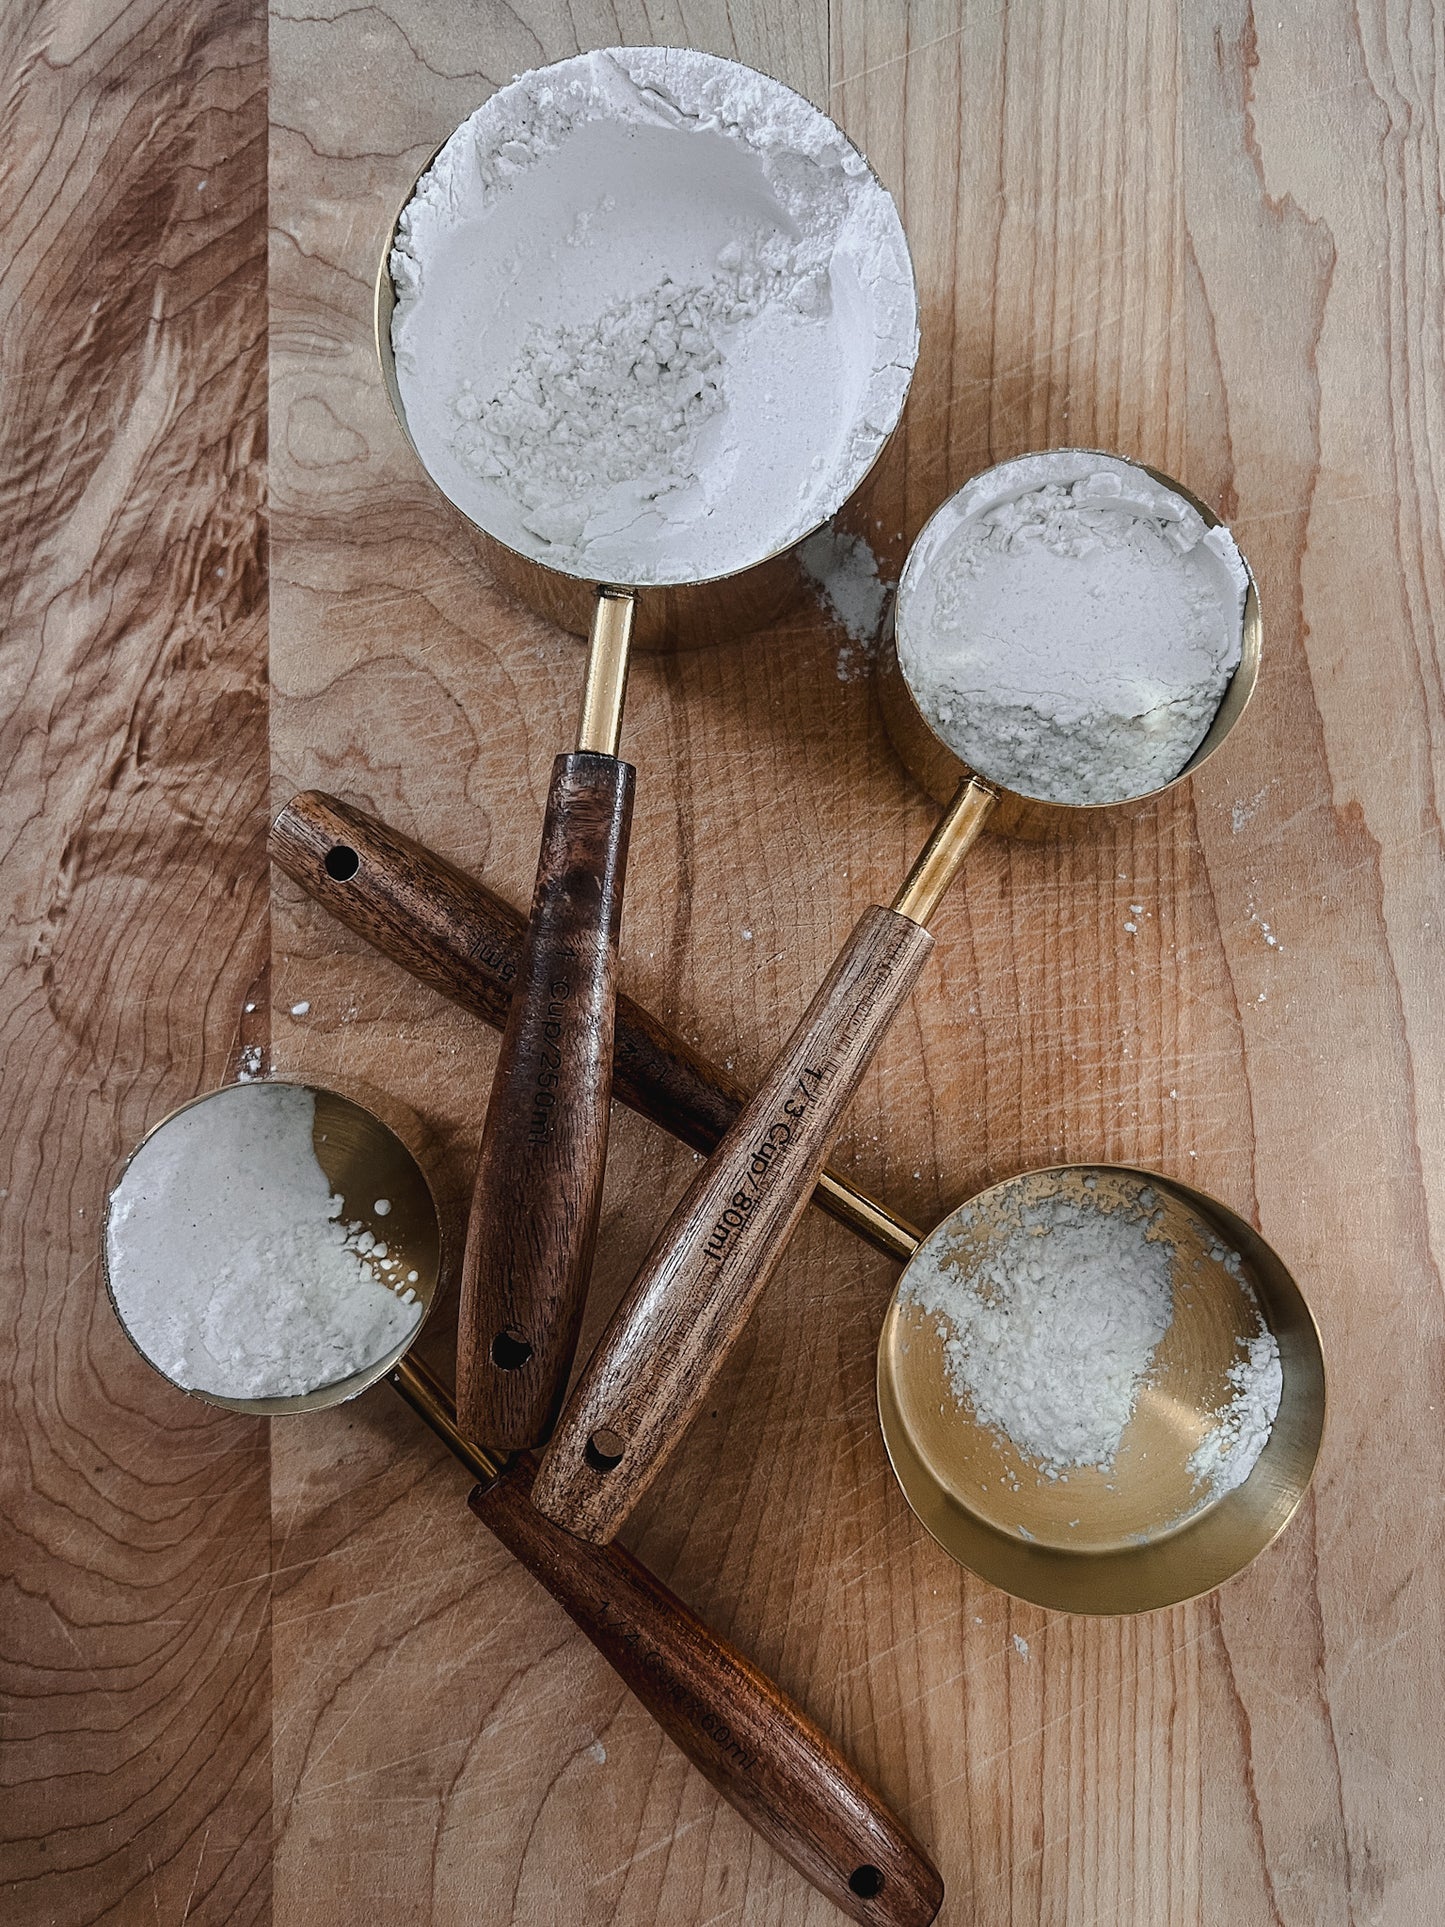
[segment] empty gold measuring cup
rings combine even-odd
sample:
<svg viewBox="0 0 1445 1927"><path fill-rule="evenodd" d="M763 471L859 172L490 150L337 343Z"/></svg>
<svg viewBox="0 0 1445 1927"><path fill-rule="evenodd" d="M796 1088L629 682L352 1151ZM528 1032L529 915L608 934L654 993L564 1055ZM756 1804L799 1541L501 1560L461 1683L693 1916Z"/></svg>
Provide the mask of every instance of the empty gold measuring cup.
<svg viewBox="0 0 1445 1927"><path fill-rule="evenodd" d="M866 910L816 996L758 1088L665 1226L564 1406L534 1489L534 1501L560 1525L605 1543L618 1530L695 1414L801 1216L858 1081L933 949L926 926L987 822L1037 836L1058 823L1080 824L1106 806L1135 808L1200 768L1221 746L1242 715L1257 678L1262 643L1258 599L1250 576L1242 607L1241 658L1205 738L1178 777L1120 805L1065 805L1019 794L951 758L957 779L947 808L890 907ZM906 632L918 569L927 565L933 533L952 505L947 502L923 529L904 569L895 622ZM1189 502L1210 527L1219 521L1170 479L1149 470L1149 476ZM989 479L1014 465L1003 464L966 486L987 496ZM1090 451L1059 451L1087 460L1119 461ZM933 739L915 703L912 713L925 737Z"/></svg>
<svg viewBox="0 0 1445 1927"><path fill-rule="evenodd" d="M1157 1173L1117 1165L1075 1165L1028 1172L987 1188L922 1237L894 1292L878 1346L877 1397L885 1447L910 1506L933 1537L957 1561L1009 1593L1049 1608L1089 1614L1127 1614L1169 1606L1212 1589L1244 1569L1285 1527L1306 1494L1321 1443L1327 1402L1320 1339L1307 1303L1282 1260L1253 1228L1220 1201ZM931 1259L973 1276L1024 1211L1059 1197L1091 1208L1138 1209L1141 1197L1172 1247L1173 1312L1111 1467L1075 1467L1052 1479L999 1432L982 1423L953 1390L945 1355L946 1328L912 1293L919 1261ZM1189 1460L1233 1391L1226 1374L1257 1327L1256 1308L1279 1347L1282 1384L1279 1408L1263 1452L1242 1482L1216 1496L1189 1471Z"/></svg>

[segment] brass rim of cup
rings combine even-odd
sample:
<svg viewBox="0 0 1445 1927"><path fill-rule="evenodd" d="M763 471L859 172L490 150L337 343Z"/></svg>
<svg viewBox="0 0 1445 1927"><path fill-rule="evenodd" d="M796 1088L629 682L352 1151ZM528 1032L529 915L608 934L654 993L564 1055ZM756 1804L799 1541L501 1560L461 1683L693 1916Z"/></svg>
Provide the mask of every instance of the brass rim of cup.
<svg viewBox="0 0 1445 1927"><path fill-rule="evenodd" d="M440 1215L429 1181L411 1150L387 1124L358 1102L300 1079L262 1079L219 1087L178 1106L149 1129L125 1159L108 1193L101 1240L102 1275L111 1305L124 1334L149 1367L177 1389L218 1408L255 1416L288 1416L324 1409L353 1399L394 1369L417 1341L439 1292L441 1273ZM404 1340L371 1364L339 1381L303 1393L276 1397L238 1398L180 1384L161 1369L136 1340L118 1303L110 1270L109 1227L115 1194L138 1158L182 1114L219 1100L237 1101L234 1093L275 1091L279 1088L304 1089L316 1099L315 1154L333 1188L348 1200L348 1217L360 1221L419 1275L413 1287L422 1314ZM391 1209L378 1217L372 1207L377 1198L387 1198ZM352 1195L365 1195L366 1203L350 1206Z"/></svg>
<svg viewBox="0 0 1445 1927"><path fill-rule="evenodd" d="M1092 1615L1125 1615L1172 1606L1211 1591L1248 1567L1281 1533L1305 1498L1317 1460L1326 1418L1325 1370L1318 1329L1298 1284L1270 1244L1228 1205L1177 1180L1139 1167L1101 1164L1044 1167L1019 1174L976 1194L929 1232L898 1281L880 1336L877 1358L877 1403L887 1455L909 1505L929 1533L956 1562L1016 1597L1053 1610ZM1002 1435L981 1422L951 1388L936 1320L910 1297L910 1274L920 1255L983 1228L982 1242L1015 1222L1020 1205L1083 1192L1122 1204L1152 1188L1173 1246L1173 1322L1159 1343L1114 1466L1107 1472L1086 1468L1052 1481ZM1224 1370L1235 1359L1249 1301L1225 1263L1210 1256L1216 1246L1237 1254L1259 1310L1280 1348L1281 1402L1268 1442L1244 1482L1215 1498L1202 1495L1186 1467L1189 1454L1232 1394Z"/></svg>
<svg viewBox="0 0 1445 1927"><path fill-rule="evenodd" d="M432 151L407 190L390 225L377 266L374 293L374 341L382 379L399 428L428 484L473 530L494 576L507 593L572 633L585 636L590 629L596 592L602 585L635 590L640 603L633 645L644 649L683 642L700 646L745 635L775 619L803 593L807 582L796 562L797 550L825 527L862 490L896 433L905 408L916 363L909 367L896 413L865 468L844 495L797 536L736 569L714 575L635 585L609 583L545 562L516 548L455 502L431 472L412 438L397 377L390 330L396 298L389 265L400 223L421 182L455 132L455 127ZM919 308L916 269L903 231L910 300L916 336ZM839 127L836 131L858 157L879 191L893 199L866 157ZM720 56L709 56L724 65L755 71ZM836 124L811 102L803 102L811 111ZM791 94L785 83L763 76Z"/></svg>
<svg viewBox="0 0 1445 1927"><path fill-rule="evenodd" d="M931 516L913 545L880 649L876 678L880 705L889 737L909 773L934 800L947 803L967 776L973 773L998 796L989 827L1022 839L1086 834L1100 813L1141 809L1194 776L1219 750L1238 724L1255 691L1262 657L1262 619L1257 585L1247 558L1239 551L1248 579L1241 624L1241 656L1203 740L1177 775L1154 789L1114 803L1066 804L1031 797L1000 785L985 771L973 771L936 733L920 709L898 659L896 629L902 589L912 563L933 524L952 504L952 494ZM1152 466L1108 451L1070 447L1011 458L971 478L970 487L1017 462L1049 455L1093 457L1124 463L1184 500L1210 528L1226 526L1212 510L1181 483Z"/></svg>

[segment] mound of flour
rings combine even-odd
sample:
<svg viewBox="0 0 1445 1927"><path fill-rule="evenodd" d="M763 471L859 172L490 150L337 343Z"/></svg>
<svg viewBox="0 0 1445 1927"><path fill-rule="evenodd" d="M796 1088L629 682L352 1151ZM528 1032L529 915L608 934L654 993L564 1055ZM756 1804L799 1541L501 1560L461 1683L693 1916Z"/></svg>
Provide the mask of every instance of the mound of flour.
<svg viewBox="0 0 1445 1927"><path fill-rule="evenodd" d="M387 1247L359 1223L343 1223L344 1200L334 1194L314 1150L315 1095L300 1087L249 1082L179 1113L139 1149L111 1197L106 1230L107 1273L117 1310L138 1348L181 1387L234 1398L288 1397L335 1383L382 1359L417 1326L422 1308Z"/></svg>
<svg viewBox="0 0 1445 1927"><path fill-rule="evenodd" d="M941 1323L946 1368L954 1394L970 1403L979 1422L1003 1433L1051 1478L1074 1466L1111 1467L1158 1345L1173 1320L1172 1243L1151 1236L1153 1196L1146 1191L1135 1208L1108 1210L1055 1196L1024 1207L1016 1224L965 1272L925 1242L909 1267L906 1296Z"/></svg>
<svg viewBox="0 0 1445 1927"><path fill-rule="evenodd" d="M1208 527L1193 506L1128 461L1064 449L1001 464L966 485L929 523L905 567L898 604L898 660L921 712L943 741L983 776L1028 796L1068 804L1114 803L1152 792L1179 774L1204 738L1240 658L1247 571L1228 531Z"/></svg>
<svg viewBox="0 0 1445 1927"><path fill-rule="evenodd" d="M894 204L834 124L781 84L734 63L686 50L615 47L521 76L487 102L447 141L402 217L390 264L396 296L391 335L409 431L431 474L464 512L518 550L572 573L634 584L701 579L755 562L825 520L858 483L900 413L917 349L915 296L906 246Z"/></svg>

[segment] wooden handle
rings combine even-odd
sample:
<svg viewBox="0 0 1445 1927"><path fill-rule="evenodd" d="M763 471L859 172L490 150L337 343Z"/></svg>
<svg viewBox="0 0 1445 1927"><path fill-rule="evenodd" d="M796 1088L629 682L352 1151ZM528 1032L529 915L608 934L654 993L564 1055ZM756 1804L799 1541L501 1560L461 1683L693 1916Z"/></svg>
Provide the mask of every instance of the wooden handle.
<svg viewBox="0 0 1445 1927"><path fill-rule="evenodd" d="M560 1603L656 1720L720 1793L809 1881L854 1920L882 1927L927 1927L944 1898L942 1879L912 1835L793 1701L739 1652L712 1632L647 1570L620 1548L590 1546L568 1536L541 1516L527 1501L532 1468L525 1458L469 1500L474 1511Z"/></svg>
<svg viewBox="0 0 1445 1927"><path fill-rule="evenodd" d="M797 1224L856 1085L932 949L933 939L919 924L876 906L866 911L793 1035L667 1224L613 1318L567 1404L537 1476L533 1500L545 1513L574 1533L604 1543L614 1536L693 1417Z"/></svg>
<svg viewBox="0 0 1445 1927"><path fill-rule="evenodd" d="M604 753L580 751L558 756L553 771L531 912L486 1114L462 1268L457 1353L457 1411L463 1432L495 1450L509 1452L540 1443L547 1436L565 1390L583 1310L600 1209L611 1097L617 954L634 783L632 767Z"/></svg>
<svg viewBox="0 0 1445 1927"><path fill-rule="evenodd" d="M279 868L335 917L402 968L500 1030L505 1023L519 966L525 921L519 910L433 852L363 810L324 793L309 791L296 794L278 814L270 832L270 855ZM613 1095L697 1150L712 1151L747 1099L745 1089L624 994L617 995ZM875 1202L837 1178L826 1179L813 1200L887 1255L905 1262L920 1235Z"/></svg>

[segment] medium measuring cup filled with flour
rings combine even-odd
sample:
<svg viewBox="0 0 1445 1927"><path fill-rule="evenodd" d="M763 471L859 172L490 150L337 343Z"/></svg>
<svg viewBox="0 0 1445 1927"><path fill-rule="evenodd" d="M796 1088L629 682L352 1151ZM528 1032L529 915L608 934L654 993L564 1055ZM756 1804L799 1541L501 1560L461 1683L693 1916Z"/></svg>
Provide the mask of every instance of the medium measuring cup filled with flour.
<svg viewBox="0 0 1445 1927"><path fill-rule="evenodd" d="M1258 599L1244 557L1218 519L1180 484L1141 464L1094 450L1058 449L1003 462L969 481L933 515L910 552L877 670L880 704L892 739L911 772L938 801L948 801L973 771L996 792L992 823L1006 833L1027 837L1088 832L1091 812L1149 800L1197 770L1232 730L1255 688L1260 642Z"/></svg>
<svg viewBox="0 0 1445 1927"><path fill-rule="evenodd" d="M978 477L939 509L914 544L900 582L895 615L897 664L920 678L909 714L953 774L946 811L890 907L867 909L774 1066L667 1223L574 1389L543 1462L533 1497L561 1525L604 1542L617 1531L696 1412L803 1211L853 1092L933 947L926 925L986 822L1028 833L1157 794L1203 764L1224 741L1246 705L1259 668L1260 624L1257 594L1243 557L1214 517L1163 476L1116 457L1069 449L1000 465ZM971 766L934 733L945 729L975 757Z"/></svg>
<svg viewBox="0 0 1445 1927"><path fill-rule="evenodd" d="M1005 1591L1055 1610L1116 1614L1163 1608L1212 1589L1245 1568L1284 1528L1307 1492L1323 1433L1327 1390L1319 1336L1305 1300L1283 1262L1256 1231L1220 1201L1153 1172L1106 1165L1072 1165L1025 1173L982 1191L920 1239L895 1290L878 1345L877 1391L885 1448L910 1506L947 1553Z"/></svg>
<svg viewBox="0 0 1445 1927"><path fill-rule="evenodd" d="M787 87L736 63L688 50L614 47L523 75L489 99L442 146L400 213L377 278L377 338L384 376L401 425L433 481L476 528L495 579L544 614L591 637L577 746L554 766L527 946L490 1097L463 1277L457 1397L465 1428L499 1449L537 1443L547 1432L570 1367L595 1234L607 1133L616 959L634 775L617 757L630 641L730 639L764 624L803 586L793 550L832 516L867 474L900 416L917 350L916 296L906 243L893 201L834 123Z"/></svg>

